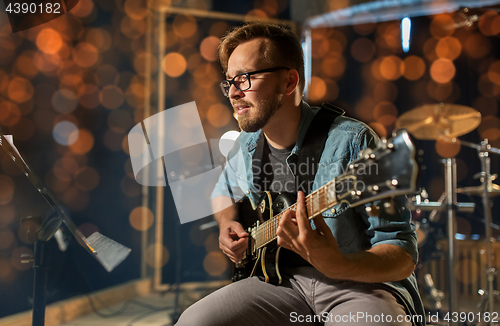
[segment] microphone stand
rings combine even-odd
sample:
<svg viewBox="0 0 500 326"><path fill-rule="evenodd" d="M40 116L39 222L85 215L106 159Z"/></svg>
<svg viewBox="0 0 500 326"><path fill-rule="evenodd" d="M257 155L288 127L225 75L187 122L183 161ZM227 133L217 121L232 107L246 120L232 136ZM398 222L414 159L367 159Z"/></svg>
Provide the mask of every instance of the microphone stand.
<svg viewBox="0 0 500 326"><path fill-rule="evenodd" d="M486 252L485 250L487 264L486 269L487 282L488 286L487 296L482 299L487 301L488 303L486 311L488 311L491 317L494 311L494 282L497 272L495 268L492 265L491 249L492 235L490 224L492 223L491 207L489 198L488 185L491 181L490 168L490 159L487 151L491 149L487 139L485 139L478 148L478 153L482 168L482 173L481 171L483 190L482 199L484 210L485 230ZM493 319L490 318L488 325L493 326Z"/></svg>

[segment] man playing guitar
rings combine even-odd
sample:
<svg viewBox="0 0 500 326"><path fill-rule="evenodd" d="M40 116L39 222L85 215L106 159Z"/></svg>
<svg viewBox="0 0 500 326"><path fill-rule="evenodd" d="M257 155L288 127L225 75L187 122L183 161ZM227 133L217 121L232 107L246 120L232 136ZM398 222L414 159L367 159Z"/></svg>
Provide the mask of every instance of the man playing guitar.
<svg viewBox="0 0 500 326"><path fill-rule="evenodd" d="M301 45L297 37L285 27L260 22L251 23L231 31L223 38L219 47L219 61L227 79L221 83L222 91L230 100L242 132L228 158L228 164L212 195L215 216L220 228L220 249L235 263L241 262L249 245L249 233L238 220L237 209L232 203L245 194L256 207L263 191L294 192L298 195L295 208L284 211L276 226L277 244L288 251L279 258L281 278L278 285L263 281L263 277L254 276L233 283L205 297L187 309L180 318L177 325L293 325L297 323L304 325L425 325L425 318L413 272L417 258L417 241L411 222L410 212L398 197L389 205L381 205L377 214L368 214L365 204L355 207L340 203L310 218L316 210L314 200L306 207L305 194L299 188L311 193L345 171L351 162L357 159L361 150L376 146L377 136L368 126L356 120L338 115L329 125L325 141L314 176L314 183L298 184L298 177L302 167L297 164L304 148L304 138L310 128L316 128L314 118L322 109L312 108L302 100L304 85L304 66Z"/></svg>

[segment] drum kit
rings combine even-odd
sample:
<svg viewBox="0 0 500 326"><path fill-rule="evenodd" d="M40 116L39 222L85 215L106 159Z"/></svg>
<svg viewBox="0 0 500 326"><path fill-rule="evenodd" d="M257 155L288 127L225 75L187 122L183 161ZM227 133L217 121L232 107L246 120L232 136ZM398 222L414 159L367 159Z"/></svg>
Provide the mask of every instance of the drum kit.
<svg viewBox="0 0 500 326"><path fill-rule="evenodd" d="M448 244L447 252L448 272L448 291L449 312L458 312L457 279L454 275L457 258L456 236L457 231L456 212L474 212L475 203L463 203L457 202L457 194L463 194L482 197L482 203L484 215L486 269L487 289L482 289L477 292L483 295L479 306L486 312L493 313L495 297L499 294L494 288L497 272L492 263L492 244L495 240L492 236L492 218L490 198L500 195L500 186L492 181L496 178L490 172L490 153L500 154L500 150L489 145L488 139L484 139L480 144L476 144L462 140L458 140L457 137L464 135L477 128L481 122L481 114L474 109L466 106L451 104L428 104L413 109L401 115L396 121L396 129L404 128L417 139L447 142L451 145L458 144L475 149L481 164L481 171L478 175L481 181L481 185L461 188L457 188L457 166L454 158L443 159L445 191L436 203L428 200L428 195L424 190L412 200L410 204L414 210L430 212L427 220L434 222L438 220L440 211L447 216L447 229L446 236ZM441 307L442 292L435 289L431 277L428 273L425 277L425 283L423 287L431 288L430 292L433 297L434 307L439 311ZM419 243L432 235L433 230L424 224L420 224L420 229L416 230L419 236Z"/></svg>

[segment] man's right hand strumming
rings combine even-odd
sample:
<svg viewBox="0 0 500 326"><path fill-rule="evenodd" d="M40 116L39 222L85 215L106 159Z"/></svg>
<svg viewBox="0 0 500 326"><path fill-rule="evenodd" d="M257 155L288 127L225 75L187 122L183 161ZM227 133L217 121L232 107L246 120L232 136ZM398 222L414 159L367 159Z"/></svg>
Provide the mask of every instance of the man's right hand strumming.
<svg viewBox="0 0 500 326"><path fill-rule="evenodd" d="M240 223L235 221L227 221L219 225L220 229L219 240L219 246L222 251L235 263L239 262L243 259L243 255L248 245L248 233L245 231Z"/></svg>

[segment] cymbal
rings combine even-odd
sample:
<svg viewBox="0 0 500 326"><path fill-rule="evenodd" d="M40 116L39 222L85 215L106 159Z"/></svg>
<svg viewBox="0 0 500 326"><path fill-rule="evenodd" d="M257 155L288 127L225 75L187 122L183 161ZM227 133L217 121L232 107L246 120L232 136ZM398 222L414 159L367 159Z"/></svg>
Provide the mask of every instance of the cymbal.
<svg viewBox="0 0 500 326"><path fill-rule="evenodd" d="M436 140L443 136L454 138L468 133L476 128L481 123L481 114L474 109L466 106L453 104L431 104L420 106L402 114L396 121L396 129L404 128L416 138L423 140Z"/></svg>
<svg viewBox="0 0 500 326"><path fill-rule="evenodd" d="M457 193L461 193L471 195L482 196L483 194L483 187L484 186L481 185L477 186L467 187L461 188L457 188ZM488 185L488 193L490 197L500 196L500 186L496 184L492 183L491 185Z"/></svg>

